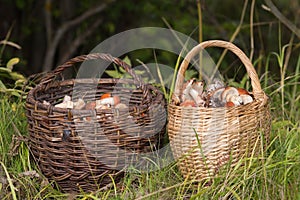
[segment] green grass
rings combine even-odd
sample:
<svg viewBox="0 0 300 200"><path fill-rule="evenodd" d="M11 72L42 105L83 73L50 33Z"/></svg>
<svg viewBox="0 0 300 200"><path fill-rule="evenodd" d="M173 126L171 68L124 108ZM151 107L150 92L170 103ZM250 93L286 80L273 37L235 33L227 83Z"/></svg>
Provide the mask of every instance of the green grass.
<svg viewBox="0 0 300 200"><path fill-rule="evenodd" d="M266 84L265 90L272 100L272 129L270 142L262 154L242 160L235 168L226 168L208 186L204 183L198 184L183 179L179 172L175 163L169 165L165 168L148 173L141 172L129 173L122 181L107 189L94 193L84 193L73 195L64 194L54 188L42 175L31 156L28 146L28 138L27 125L24 106L24 100L12 99L4 94L0 101L0 165L0 199L7 199L86 199L207 199L300 199L300 117L299 113L300 103L300 76L299 72L300 66L299 60L294 72L283 77L284 80L274 81L270 75L265 77L262 81L262 85ZM260 148L264 148L264 144L258 144Z"/></svg>

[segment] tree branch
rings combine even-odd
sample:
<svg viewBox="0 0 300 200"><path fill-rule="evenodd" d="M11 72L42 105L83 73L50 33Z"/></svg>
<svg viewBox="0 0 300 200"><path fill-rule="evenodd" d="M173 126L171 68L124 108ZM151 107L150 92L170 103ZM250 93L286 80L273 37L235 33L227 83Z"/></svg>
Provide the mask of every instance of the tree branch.
<svg viewBox="0 0 300 200"><path fill-rule="evenodd" d="M52 67L55 53L58 45L62 37L66 31L70 29L70 28L79 24L88 18L102 11L106 8L108 3L103 3L103 4L88 10L78 17L74 19L67 22L60 26L55 34L53 41L49 44L48 44L44 62L43 67L43 71L50 71ZM110 0L110 2L113 2L115 0Z"/></svg>

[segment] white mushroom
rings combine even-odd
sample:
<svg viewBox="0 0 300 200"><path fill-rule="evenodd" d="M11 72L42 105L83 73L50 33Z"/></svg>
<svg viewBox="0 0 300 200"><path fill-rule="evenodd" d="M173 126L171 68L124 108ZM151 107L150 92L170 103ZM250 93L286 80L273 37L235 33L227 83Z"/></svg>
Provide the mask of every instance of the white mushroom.
<svg viewBox="0 0 300 200"><path fill-rule="evenodd" d="M188 100L193 100L193 98L190 94L190 91L192 87L192 85L195 80L196 79L192 79L188 81L183 85L182 91L182 95L181 99L183 103L184 101Z"/></svg>
<svg viewBox="0 0 300 200"><path fill-rule="evenodd" d="M204 81L193 81L192 86L193 89L197 91L199 95L202 95L204 86Z"/></svg>
<svg viewBox="0 0 300 200"><path fill-rule="evenodd" d="M253 102L253 99L250 95L244 94L239 96L241 97L241 98L244 105L249 103Z"/></svg>
<svg viewBox="0 0 300 200"><path fill-rule="evenodd" d="M43 103L45 105L50 105L50 103L44 100Z"/></svg>
<svg viewBox="0 0 300 200"><path fill-rule="evenodd" d="M197 99L197 98L199 94L195 89L192 88L190 89L188 94L192 97L192 101L193 99L196 103Z"/></svg>
<svg viewBox="0 0 300 200"><path fill-rule="evenodd" d="M183 87L182 96L182 102L189 101L193 100L196 105L199 106L204 106L205 102L202 97L203 91L204 82L202 81L197 81L193 78L185 83Z"/></svg>
<svg viewBox="0 0 300 200"><path fill-rule="evenodd" d="M71 109L73 109L74 105L75 104L71 101L67 101L66 104L66 108Z"/></svg>
<svg viewBox="0 0 300 200"><path fill-rule="evenodd" d="M64 102L66 102L71 101L71 97L67 95L65 95L63 101Z"/></svg>
<svg viewBox="0 0 300 200"><path fill-rule="evenodd" d="M113 96L115 97L110 97L98 100L96 100L96 108L99 107L101 107L101 105L110 105L114 106L120 103L120 98L117 96Z"/></svg>
<svg viewBox="0 0 300 200"><path fill-rule="evenodd" d="M55 107L62 108L64 108L73 109L74 105L75 104L71 101L65 101L67 102L63 102L59 104L55 105Z"/></svg>
<svg viewBox="0 0 300 200"><path fill-rule="evenodd" d="M65 95L62 103L56 104L55 107L61 108L65 108L72 109L74 105L75 104L71 101L71 97L67 95Z"/></svg>
<svg viewBox="0 0 300 200"><path fill-rule="evenodd" d="M226 100L226 102L231 102L236 106L238 106L242 104L243 102L242 98L240 96L236 95L232 95L228 94Z"/></svg>

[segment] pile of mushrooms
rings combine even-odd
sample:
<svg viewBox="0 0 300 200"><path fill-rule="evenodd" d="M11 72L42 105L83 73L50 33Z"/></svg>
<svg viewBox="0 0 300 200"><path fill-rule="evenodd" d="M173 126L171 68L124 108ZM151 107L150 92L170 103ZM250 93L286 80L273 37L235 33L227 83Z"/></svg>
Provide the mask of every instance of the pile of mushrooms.
<svg viewBox="0 0 300 200"><path fill-rule="evenodd" d="M181 101L180 106L187 107L214 107L212 108L221 107L230 107L244 105L253 102L253 96L246 90L242 88L237 88L230 86L225 86L224 83L217 79L214 79L210 84L205 87L205 81L198 81L195 79L191 79L183 85L182 90Z"/></svg>
<svg viewBox="0 0 300 200"><path fill-rule="evenodd" d="M94 101L86 102L81 98L80 98L76 101L72 101L70 96L66 95L64 97L62 102L55 105L54 107L60 108L73 109L84 109L88 110L99 109L109 109L113 107L117 109L123 109L128 107L124 104L120 102L120 97L118 96L113 96L109 93L104 93L100 98L100 99ZM47 105L51 104L49 102L45 101L43 101L43 104Z"/></svg>

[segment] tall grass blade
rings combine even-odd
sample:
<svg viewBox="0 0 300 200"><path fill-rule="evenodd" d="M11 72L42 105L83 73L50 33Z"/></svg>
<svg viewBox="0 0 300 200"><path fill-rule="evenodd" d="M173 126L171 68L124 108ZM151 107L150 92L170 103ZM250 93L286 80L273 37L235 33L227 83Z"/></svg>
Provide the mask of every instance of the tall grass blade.
<svg viewBox="0 0 300 200"><path fill-rule="evenodd" d="M10 176L6 168L6 167L3 162L0 162L1 165L6 175L8 183L9 183L10 191L11 191L13 200L18 200L17 197L16 192L14 192L18 189L14 186L13 181Z"/></svg>

